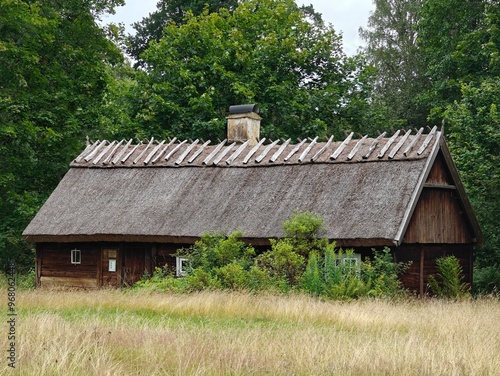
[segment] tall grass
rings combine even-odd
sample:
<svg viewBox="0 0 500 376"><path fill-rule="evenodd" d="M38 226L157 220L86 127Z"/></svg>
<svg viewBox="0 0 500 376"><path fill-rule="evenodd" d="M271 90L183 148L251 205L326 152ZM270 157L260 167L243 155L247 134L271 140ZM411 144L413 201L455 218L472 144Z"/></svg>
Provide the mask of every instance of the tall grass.
<svg viewBox="0 0 500 376"><path fill-rule="evenodd" d="M207 291L193 294L148 294L126 291L58 291L37 290L18 292L18 364L15 370L8 369L6 359L0 363L0 374L50 375L310 375L494 375L500 368L500 302L494 299L468 300L455 302L434 300L392 302L380 300L363 300L346 303L325 301L299 295L285 296ZM7 348L7 334L1 340L3 348Z"/></svg>

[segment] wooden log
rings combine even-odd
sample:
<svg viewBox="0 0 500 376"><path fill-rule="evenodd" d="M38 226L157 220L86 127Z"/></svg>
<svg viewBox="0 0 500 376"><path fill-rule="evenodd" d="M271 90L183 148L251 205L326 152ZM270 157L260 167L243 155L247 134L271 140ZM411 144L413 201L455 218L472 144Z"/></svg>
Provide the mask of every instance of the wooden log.
<svg viewBox="0 0 500 376"><path fill-rule="evenodd" d="M226 142L227 140L225 139L215 147L213 151L208 155L202 163L205 165L207 165L214 156L219 152Z"/></svg>
<svg viewBox="0 0 500 376"><path fill-rule="evenodd" d="M298 150L299 152L300 147L305 143L307 139L303 139L299 144L295 146L289 154L284 158L284 162L288 161Z"/></svg>
<svg viewBox="0 0 500 376"><path fill-rule="evenodd" d="M94 157L93 164L95 165L99 162L104 155L109 152L109 150L113 147L116 142L117 141L113 141L105 148L104 149L95 159Z"/></svg>
<svg viewBox="0 0 500 376"><path fill-rule="evenodd" d="M111 163L113 164L113 165L117 163L126 151L133 141L133 139L130 139L124 147L120 151L116 156Z"/></svg>
<svg viewBox="0 0 500 376"><path fill-rule="evenodd" d="M113 149L109 154L105 160L103 162L104 165L106 165L110 162L112 157L113 157L116 152L117 149L122 145L125 140L122 139L119 143L117 143Z"/></svg>
<svg viewBox="0 0 500 376"><path fill-rule="evenodd" d="M388 155L389 159L393 159L396 154L400 149L402 146L406 141L411 133L411 129L409 129L401 139L394 147Z"/></svg>
<svg viewBox="0 0 500 376"><path fill-rule="evenodd" d="M148 149L152 144L154 140L154 138L153 136L145 148L133 162L133 164L136 164L144 155Z"/></svg>
<svg viewBox="0 0 500 376"><path fill-rule="evenodd" d="M87 162L89 162L97 153L101 147L103 147L107 142L108 141L104 140L96 146L84 159Z"/></svg>
<svg viewBox="0 0 500 376"><path fill-rule="evenodd" d="M378 158L382 158L385 154L386 152L395 140L399 135L400 134L400 130L398 130L387 142L385 146L382 149L377 156Z"/></svg>
<svg viewBox="0 0 500 376"><path fill-rule="evenodd" d="M385 137L386 133L387 132L384 132L376 138L372 143L368 151L362 158L365 159L369 158L372 152L374 151L381 139Z"/></svg>
<svg viewBox="0 0 500 376"><path fill-rule="evenodd" d="M206 146L210 144L211 141L209 140L202 145L200 147L193 155L188 161L188 163L192 163L202 152Z"/></svg>
<svg viewBox="0 0 500 376"><path fill-rule="evenodd" d="M431 131L427 136L423 143L417 152L417 155L421 155L429 144L437 130L437 126L434 126Z"/></svg>
<svg viewBox="0 0 500 376"><path fill-rule="evenodd" d="M365 135L359 140L358 141L355 146L351 151L347 157L347 160L352 160L352 159L363 144L367 137L367 135Z"/></svg>
<svg viewBox="0 0 500 376"><path fill-rule="evenodd" d="M285 141L273 155L270 160L270 162L274 163L277 159L282 153L283 151L290 142L291 140L290 138Z"/></svg>
<svg viewBox="0 0 500 376"><path fill-rule="evenodd" d="M166 160L164 161L168 161L170 157L176 153L180 148L183 145L187 142L187 140L183 140L183 141L179 143L176 147L167 154L164 159Z"/></svg>
<svg viewBox="0 0 500 376"><path fill-rule="evenodd" d="M328 140L326 144L311 158L311 162L313 162L317 160L322 153L323 155L324 151L326 151L333 141L334 138L333 134Z"/></svg>
<svg viewBox="0 0 500 376"><path fill-rule="evenodd" d="M153 148L153 149L148 155L143 162L146 166L149 163L151 159L156 153L163 145L165 142L165 140L162 140L158 145Z"/></svg>
<svg viewBox="0 0 500 376"><path fill-rule="evenodd" d="M248 140L241 145L240 146L226 161L226 164L230 165L243 151L246 148L250 141Z"/></svg>
<svg viewBox="0 0 500 376"><path fill-rule="evenodd" d="M156 156L151 162L153 164L157 162L163 155L169 147L177 141L177 138L175 137L173 137L169 142Z"/></svg>
<svg viewBox="0 0 500 376"><path fill-rule="evenodd" d="M213 165L217 165L232 149L236 144L236 142L233 142L232 144L227 147L214 159L213 164Z"/></svg>
<svg viewBox="0 0 500 376"><path fill-rule="evenodd" d="M262 138L257 145L254 146L249 152L243 160L243 164L247 164L249 160L266 140L266 138Z"/></svg>
<svg viewBox="0 0 500 376"><path fill-rule="evenodd" d="M83 157L95 147L100 141L98 140L91 145L87 145L83 152L80 153L78 157L74 160L74 162L79 163Z"/></svg>
<svg viewBox="0 0 500 376"><path fill-rule="evenodd" d="M265 157L268 153L279 141L279 139L275 141L268 145L267 146L261 154L257 157L255 161L256 163L260 163Z"/></svg>
<svg viewBox="0 0 500 376"><path fill-rule="evenodd" d="M419 138L423 132L424 128L422 126L417 133L413 138L411 142L403 152L403 154L406 158L415 145Z"/></svg>
<svg viewBox="0 0 500 376"><path fill-rule="evenodd" d="M125 156L121 161L121 163L125 163L127 160L135 151L141 144L142 146L142 141L141 141L136 145L134 146L130 152L125 155Z"/></svg>
<svg viewBox="0 0 500 376"><path fill-rule="evenodd" d="M309 144L303 152L298 159L298 160L301 164L305 158L310 151L317 142L318 136L316 136Z"/></svg>
<svg viewBox="0 0 500 376"><path fill-rule="evenodd" d="M351 132L348 136L335 151L330 157L331 160L336 160L338 157L340 155L347 145L351 140L354 134L354 132Z"/></svg>
<svg viewBox="0 0 500 376"><path fill-rule="evenodd" d="M198 144L199 140L200 139L196 139L193 143L191 143L179 157L175 162L176 165L178 165L182 163L182 162L186 157L195 147Z"/></svg>

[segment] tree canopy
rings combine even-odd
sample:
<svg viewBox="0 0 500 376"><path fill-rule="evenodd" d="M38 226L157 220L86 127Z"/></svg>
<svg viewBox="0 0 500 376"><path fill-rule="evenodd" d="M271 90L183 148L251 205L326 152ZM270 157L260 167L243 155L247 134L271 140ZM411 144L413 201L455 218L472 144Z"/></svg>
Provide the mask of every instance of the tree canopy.
<svg viewBox="0 0 500 376"><path fill-rule="evenodd" d="M105 31L97 25L96 19L117 5L123 4L123 0L96 0L84 2L74 0L58 1L37 1L3 0L0 4L0 156L2 167L0 174L0 253L2 265L10 258L29 257L28 248L20 236L21 232L65 172L69 160L84 143L86 135L93 135L98 127L98 112L107 84L106 65L120 61L122 57L119 50L106 36Z"/></svg>
<svg viewBox="0 0 500 376"><path fill-rule="evenodd" d="M168 23L164 29L162 38L157 42L153 41L142 55L145 70L139 73L140 88L138 94L141 100L138 116L142 129L151 134L174 135L182 137L223 138L225 126L225 112L231 104L259 103L264 115L262 134L268 138L324 135L327 131L336 133L362 124L365 128L373 123L367 104L371 72L363 68L359 59L346 57L342 50L341 38L333 28L309 11L299 8L293 0L248 0L239 4L232 12L225 9L212 13L205 11L201 15L188 17L183 24Z"/></svg>

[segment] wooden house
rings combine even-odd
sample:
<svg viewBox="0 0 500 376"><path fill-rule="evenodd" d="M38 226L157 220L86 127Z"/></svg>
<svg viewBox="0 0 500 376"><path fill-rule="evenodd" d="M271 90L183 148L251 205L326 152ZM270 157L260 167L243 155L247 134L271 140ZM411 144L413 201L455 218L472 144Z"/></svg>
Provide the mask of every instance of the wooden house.
<svg viewBox="0 0 500 376"><path fill-rule="evenodd" d="M372 248L390 247L396 261L412 261L412 265L402 279L405 286L421 294L426 292L428 275L435 274L435 258L454 254L460 261L464 271L465 282L472 282L472 248L482 242L481 232L441 132L434 127L429 133L409 131L369 138L354 139L352 133L345 140L303 140L299 142L261 139L259 135L260 118L256 106L234 106L228 118L228 140L213 144L197 140L150 141L143 143L98 141L88 146L71 164L68 172L24 232L27 241L36 243L36 281L38 286L118 287L132 284L156 266L169 265L182 275L183 261L172 256L177 249L194 243L205 232L231 232L240 228L244 233L244 240L256 246L269 245L269 238L282 237L282 224L295 209L310 211L322 215L326 229L323 235L343 247L352 247L364 257L370 255Z"/></svg>

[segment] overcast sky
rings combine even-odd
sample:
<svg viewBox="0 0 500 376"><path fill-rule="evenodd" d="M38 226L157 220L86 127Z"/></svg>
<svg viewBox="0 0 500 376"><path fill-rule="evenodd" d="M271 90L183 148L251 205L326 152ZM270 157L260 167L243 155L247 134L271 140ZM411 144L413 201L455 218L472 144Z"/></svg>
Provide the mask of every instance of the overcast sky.
<svg viewBox="0 0 500 376"><path fill-rule="evenodd" d="M304 1L298 0L297 4L312 4L315 10L323 15L323 19L327 22L333 24L335 30L343 35L344 50L347 54L351 55L355 54L358 48L363 43L359 37L358 32L359 27L366 27L369 14L374 8L371 0L314 0ZM126 5L116 9L116 14L105 19L104 21L119 23L124 23L127 33L133 33L134 31L130 25L135 22L139 21L150 13L156 10L156 4L158 0L126 0Z"/></svg>

